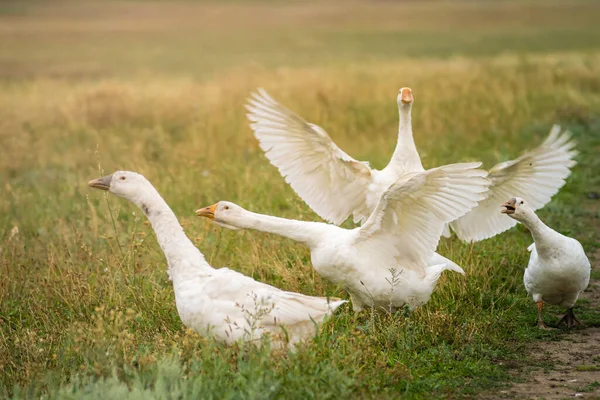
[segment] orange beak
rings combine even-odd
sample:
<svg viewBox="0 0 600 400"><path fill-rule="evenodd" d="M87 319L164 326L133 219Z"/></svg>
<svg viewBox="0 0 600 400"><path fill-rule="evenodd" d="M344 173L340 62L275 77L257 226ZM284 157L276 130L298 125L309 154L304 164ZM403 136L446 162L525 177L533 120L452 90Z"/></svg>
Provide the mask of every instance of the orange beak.
<svg viewBox="0 0 600 400"><path fill-rule="evenodd" d="M402 88L401 91L401 99L402 103L406 104L410 104L412 103L414 99L413 97L412 90L409 88Z"/></svg>
<svg viewBox="0 0 600 400"><path fill-rule="evenodd" d="M212 220L215 218L214 214L218 205L218 203L216 203L216 204L196 210L196 215L208 218Z"/></svg>
<svg viewBox="0 0 600 400"><path fill-rule="evenodd" d="M507 214L509 215L514 213L516 209L515 207L516 205L516 200L517 199L513 198L503 204L500 206L505 208L501 210L501 213Z"/></svg>

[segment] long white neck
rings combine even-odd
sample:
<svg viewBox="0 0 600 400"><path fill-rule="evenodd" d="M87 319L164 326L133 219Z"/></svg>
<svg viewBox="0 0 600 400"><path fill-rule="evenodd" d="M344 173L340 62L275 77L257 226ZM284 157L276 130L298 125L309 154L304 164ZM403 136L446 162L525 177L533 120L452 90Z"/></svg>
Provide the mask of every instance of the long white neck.
<svg viewBox="0 0 600 400"><path fill-rule="evenodd" d="M172 279L175 279L177 275L185 275L204 270L213 270L205 260L203 255L194 245L184 232L177 218L171 209L157 191L152 187L148 187L133 200L136 205L144 212L151 224L155 233L158 242L166 257L169 267L169 274Z"/></svg>
<svg viewBox="0 0 600 400"><path fill-rule="evenodd" d="M522 224L526 226L531 233L537 247L549 245L560 235L555 231L544 224L538 216L532 211L531 211L519 219Z"/></svg>
<svg viewBox="0 0 600 400"><path fill-rule="evenodd" d="M399 131L397 144L391 160L387 167L393 167L402 170L398 172L419 171L424 170L414 141L412 129L411 112L412 105L408 104L403 104L399 106Z"/></svg>
<svg viewBox="0 0 600 400"><path fill-rule="evenodd" d="M310 222L287 219L245 211L244 216L235 226L245 229L251 229L274 234L282 236L304 244L311 248L317 246L320 242L324 234L329 231L331 227L327 224L316 222Z"/></svg>

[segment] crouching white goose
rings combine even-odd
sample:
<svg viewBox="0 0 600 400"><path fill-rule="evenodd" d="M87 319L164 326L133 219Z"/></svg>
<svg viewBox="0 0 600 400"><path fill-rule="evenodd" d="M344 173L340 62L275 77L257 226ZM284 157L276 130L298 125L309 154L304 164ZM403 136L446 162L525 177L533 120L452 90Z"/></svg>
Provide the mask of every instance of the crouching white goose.
<svg viewBox="0 0 600 400"><path fill-rule="evenodd" d="M399 127L397 144L389 164L381 171L369 168L368 163L355 160L340 149L323 129L306 121L274 100L263 90L254 93L248 103L250 125L265 155L297 193L316 213L324 219L338 225L345 221L349 215L353 214L355 222L364 222L375 207L382 193L403 174L424 171L413 137L411 114L414 97L411 88L402 88L398 95ZM526 152L516 159L498 164L489 171L489 177L492 183L486 197L470 212L449 225L461 240L471 242L490 238L511 228L517 222L499 216L496 205L513 195L529 197L532 209L542 208L564 184L574 163L573 158L577 153L569 132L561 133L560 126L554 126L546 140L536 149ZM449 236L450 232L446 228L445 235Z"/></svg>
<svg viewBox="0 0 600 400"><path fill-rule="evenodd" d="M214 336L217 340L227 343L256 340L267 334L271 336L275 347L281 347L287 343L291 345L315 335L318 324L324 321L337 308L347 301L308 296L296 293L283 291L226 268L214 269L206 261L202 254L187 237L173 212L149 181L137 172L117 171L111 175L90 181L89 186L106 191L130 201L139 207L151 222L159 244L165 255L168 263L168 273L173 284L177 309L183 323L204 336Z"/></svg>
<svg viewBox="0 0 600 400"><path fill-rule="evenodd" d="M567 308L565 315L560 319L559 324L563 322L570 328L577 324L581 324L574 315L573 308L579 296L587 288L590 277L590 263L584 252L582 245L576 240L558 233L543 223L526 201L521 198L515 197L503 204L504 209L500 212L520 222L528 228L535 242L527 248L531 253L529 262L524 274L524 284L528 294L532 296L537 305L538 315L538 327L544 329L548 328L542 319L543 302Z"/></svg>
<svg viewBox="0 0 600 400"><path fill-rule="evenodd" d="M360 311L365 307L385 308L392 312L406 304L412 309L428 301L442 272L447 269L465 274L459 266L434 252L437 246L444 224L465 214L481 200L489 182L484 171L476 169L481 163L467 163L450 165L404 176L390 186L367 221L360 228L346 229L331 224L284 219L250 212L235 204L223 201L196 211L197 215L209 218L218 224L230 229L252 229L277 234L302 243L310 248L313 267L319 274L348 291L355 311Z"/></svg>

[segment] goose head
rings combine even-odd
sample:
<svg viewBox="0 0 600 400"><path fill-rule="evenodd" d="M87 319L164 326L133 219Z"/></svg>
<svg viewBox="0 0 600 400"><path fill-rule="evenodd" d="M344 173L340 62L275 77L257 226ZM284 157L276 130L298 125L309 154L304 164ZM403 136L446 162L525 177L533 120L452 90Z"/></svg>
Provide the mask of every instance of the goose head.
<svg viewBox="0 0 600 400"><path fill-rule="evenodd" d="M88 186L109 192L115 195L129 200L135 203L146 193L148 188L152 188L152 186L146 178L141 174L129 171L117 171L112 174L100 178L94 179L88 182Z"/></svg>
<svg viewBox="0 0 600 400"><path fill-rule="evenodd" d="M523 198L515 197L502 204L503 210L502 208L501 213L505 214L512 218L517 220L521 220L525 219L529 216L534 212L533 210Z"/></svg>
<svg viewBox="0 0 600 400"><path fill-rule="evenodd" d="M236 230L246 228L242 224L248 211L241 207L233 203L225 201L221 201L213 205L196 210L196 215L207 218L219 225L228 229Z"/></svg>
<svg viewBox="0 0 600 400"><path fill-rule="evenodd" d="M401 109L406 108L410 109L414 101L414 98L413 93L411 89L407 87L402 87L399 91L397 99L397 103L399 108Z"/></svg>

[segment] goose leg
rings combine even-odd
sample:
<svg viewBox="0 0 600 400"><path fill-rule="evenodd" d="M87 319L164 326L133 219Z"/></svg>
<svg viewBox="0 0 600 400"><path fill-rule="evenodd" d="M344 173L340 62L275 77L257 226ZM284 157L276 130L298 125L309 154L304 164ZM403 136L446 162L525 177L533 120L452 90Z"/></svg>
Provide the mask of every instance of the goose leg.
<svg viewBox="0 0 600 400"><path fill-rule="evenodd" d="M574 311L571 311L572 313L573 319L575 326L580 326L585 327L585 324L584 324L579 320L576 318L573 312ZM572 310L572 308L570 309Z"/></svg>
<svg viewBox="0 0 600 400"><path fill-rule="evenodd" d="M571 307L572 308L568 308L566 312L560 320L558 321L557 326L564 322L567 326L569 329L577 325L584 326L575 316L573 312L573 308Z"/></svg>
<svg viewBox="0 0 600 400"><path fill-rule="evenodd" d="M538 315L538 328L540 329L547 330L552 329L548 327L543 320L542 314L543 308L543 300L542 302L541 300L536 303L537 307Z"/></svg>

